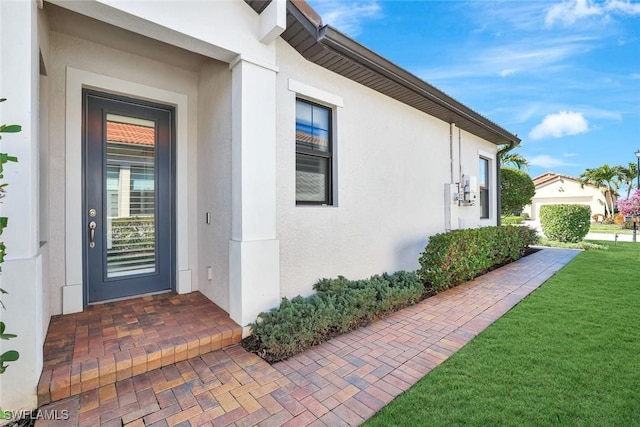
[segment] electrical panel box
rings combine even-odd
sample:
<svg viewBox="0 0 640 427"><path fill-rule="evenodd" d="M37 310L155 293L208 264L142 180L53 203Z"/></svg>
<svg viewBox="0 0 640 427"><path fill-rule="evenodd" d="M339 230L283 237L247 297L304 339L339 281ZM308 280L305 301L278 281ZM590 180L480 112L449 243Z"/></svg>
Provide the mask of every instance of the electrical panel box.
<svg viewBox="0 0 640 427"><path fill-rule="evenodd" d="M467 206L474 206L478 196L478 182L476 176L463 176L462 181L460 184L461 190L459 199L460 205Z"/></svg>

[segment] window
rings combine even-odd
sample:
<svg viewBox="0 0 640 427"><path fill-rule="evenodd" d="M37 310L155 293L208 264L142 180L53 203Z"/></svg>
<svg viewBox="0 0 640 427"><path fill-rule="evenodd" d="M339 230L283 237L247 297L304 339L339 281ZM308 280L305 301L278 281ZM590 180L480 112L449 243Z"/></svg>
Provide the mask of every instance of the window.
<svg viewBox="0 0 640 427"><path fill-rule="evenodd" d="M489 160L480 156L479 163L479 180L480 202L480 218L485 219L489 218L489 211L490 213L489 204Z"/></svg>
<svg viewBox="0 0 640 427"><path fill-rule="evenodd" d="M332 204L332 109L300 99L296 99L296 204L305 204L328 205Z"/></svg>

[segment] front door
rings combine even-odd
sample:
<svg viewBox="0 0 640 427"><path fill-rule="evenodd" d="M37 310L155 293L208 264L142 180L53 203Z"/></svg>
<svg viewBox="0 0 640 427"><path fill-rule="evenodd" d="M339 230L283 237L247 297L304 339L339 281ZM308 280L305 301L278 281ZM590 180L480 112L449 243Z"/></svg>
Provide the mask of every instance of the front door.
<svg viewBox="0 0 640 427"><path fill-rule="evenodd" d="M85 304L173 289L175 275L174 264L175 217L174 212L174 111L172 107L88 90L83 90L84 123L83 132L84 213L84 240Z"/></svg>

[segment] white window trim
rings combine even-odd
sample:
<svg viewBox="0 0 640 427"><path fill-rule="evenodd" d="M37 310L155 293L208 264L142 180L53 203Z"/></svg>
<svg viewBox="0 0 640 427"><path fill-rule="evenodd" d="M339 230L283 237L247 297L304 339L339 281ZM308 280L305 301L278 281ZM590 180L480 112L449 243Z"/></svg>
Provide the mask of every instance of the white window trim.
<svg viewBox="0 0 640 427"><path fill-rule="evenodd" d="M487 218L480 218L481 223L489 222L493 225L495 225L497 216L496 207L497 186L496 163L496 153L492 153L478 148L478 158L484 158L488 160L489 176L489 217ZM481 210L480 204L478 203L479 210ZM480 211L477 217L480 217L481 213Z"/></svg>
<svg viewBox="0 0 640 427"><path fill-rule="evenodd" d="M344 101L342 97L320 89L311 86L293 79L289 79L288 84L288 89L291 91L296 93L300 97L326 105L330 107L338 107L342 108L344 105Z"/></svg>

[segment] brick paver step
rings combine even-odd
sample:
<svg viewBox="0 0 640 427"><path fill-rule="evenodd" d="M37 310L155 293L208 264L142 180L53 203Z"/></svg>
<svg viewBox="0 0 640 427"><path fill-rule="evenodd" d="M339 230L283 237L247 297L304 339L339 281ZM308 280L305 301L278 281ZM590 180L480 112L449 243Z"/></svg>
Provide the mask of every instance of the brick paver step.
<svg viewBox="0 0 640 427"><path fill-rule="evenodd" d="M44 368L37 388L39 406L102 387L166 366L238 343L241 339L242 328L230 319L229 315L197 291L189 294L179 295L168 293L91 306L81 313L52 317L44 346Z"/></svg>

